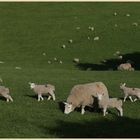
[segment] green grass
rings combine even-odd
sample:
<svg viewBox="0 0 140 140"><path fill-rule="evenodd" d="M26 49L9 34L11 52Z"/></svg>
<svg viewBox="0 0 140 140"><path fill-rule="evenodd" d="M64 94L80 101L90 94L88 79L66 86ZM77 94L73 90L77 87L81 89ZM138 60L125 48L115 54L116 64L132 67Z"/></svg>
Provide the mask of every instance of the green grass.
<svg viewBox="0 0 140 140"><path fill-rule="evenodd" d="M140 102L131 103L129 100L124 103L124 117L120 118L115 110L111 109L110 114L105 117L103 117L101 112L87 110L85 115L81 115L79 111L75 111L68 115L65 115L62 111L60 102L65 101L72 87L77 84L98 81L103 81L108 88L110 96L121 98L123 97L119 88L120 82L126 82L128 86L136 87L140 87L139 83L140 83L139 73L140 68L139 61L140 57L139 52L140 38L140 26L135 27L131 25L134 22L140 23L140 3L80 3L82 2L75 3L71 2L51 3L48 2L44 3L8 3L0 2L0 61L4 61L6 63L0 65L0 77L4 80L1 84L9 87L14 101L13 103L6 103L1 97L0 104L0 138L44 138L77 137L140 137L140 109L139 111ZM43 102L38 102L28 84L29 81L39 83L53 83L56 87L56 102L44 100ZM119 50L126 59L132 59L137 69L133 72L120 72L115 70L117 61L116 57L112 54ZM80 64L77 66L71 61L76 57L80 59ZM88 26L95 26L95 32L88 31ZM58 59L63 61L63 63L54 62L54 57L57 57ZM101 61L104 59L111 63L105 63L105 70ZM93 40L94 36L99 36L101 40L97 41ZM69 39L74 39L72 44L67 43ZM15 70L16 65L22 68L21 70ZM66 49L61 48L62 44L66 44ZM112 15L115 11L119 14L116 16ZM125 16L128 12L131 16L129 17ZM47 64L50 59L53 64ZM114 27L114 24L118 24L118 27ZM90 35L91 40L86 39ZM79 26L80 30L75 29ZM46 56L41 55L45 52ZM93 70L85 70L89 68Z"/></svg>

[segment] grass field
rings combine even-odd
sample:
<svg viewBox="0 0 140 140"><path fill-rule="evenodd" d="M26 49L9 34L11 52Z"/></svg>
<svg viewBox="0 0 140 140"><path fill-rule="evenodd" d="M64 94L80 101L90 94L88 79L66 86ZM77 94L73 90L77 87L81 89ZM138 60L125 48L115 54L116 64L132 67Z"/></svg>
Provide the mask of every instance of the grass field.
<svg viewBox="0 0 140 140"><path fill-rule="evenodd" d="M128 86L135 87L140 87L140 80L139 76L140 64L140 26L134 26L133 23L137 23L140 24L140 3L75 3L71 2L59 3L6 3L0 2L0 61L4 61L6 63L0 64L0 77L4 80L1 84L9 87L14 101L13 103L6 103L4 99L0 97L0 137L3 138L59 138L65 137L69 138L76 137L82 138L107 137L114 137L118 138L123 137L140 137L140 101L132 103L128 100L124 104L124 117L118 117L116 111L111 109L109 114L104 118L101 113L93 110L87 110L85 115L81 115L79 111L75 111L68 115L63 114L63 106L61 102L65 101L71 89L75 84L92 82L97 81L103 81L108 88L110 97L122 98L123 96L119 88L120 82L126 82ZM29 81L42 84L45 83L53 83L56 87L56 102L44 100L43 102L38 103L35 95L29 87L28 83ZM127 60L132 60L136 71L132 72L124 72L116 71L116 67L120 62L124 62ZM112 55L118 50L122 53L123 59L119 61L116 56ZM72 60L76 57L80 59L80 62L77 66ZM62 60L63 64L53 61L54 57L58 58L58 60ZM94 26L95 30L91 31L87 28L90 26ZM100 40L94 41L94 36L99 36ZM73 39L73 43L68 43L68 39ZM63 44L67 45L65 49L61 48ZM15 67L21 67L22 69L15 69ZM114 16L114 12L117 12L117 16ZM100 62L105 59L105 63ZM48 64L48 60L53 63ZM80 26L79 30L75 29ZM126 14L130 14L130 16L126 16ZM91 40L87 40L89 36ZM46 55L41 55L46 52ZM116 23L118 26L114 27Z"/></svg>

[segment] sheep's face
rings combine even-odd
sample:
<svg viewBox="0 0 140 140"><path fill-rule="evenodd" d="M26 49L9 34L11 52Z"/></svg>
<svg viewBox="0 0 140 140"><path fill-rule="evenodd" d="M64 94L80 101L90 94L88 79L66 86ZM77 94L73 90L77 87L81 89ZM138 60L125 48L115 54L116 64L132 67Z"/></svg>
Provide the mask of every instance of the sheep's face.
<svg viewBox="0 0 140 140"><path fill-rule="evenodd" d="M30 87L32 90L35 86L35 83L30 83Z"/></svg>
<svg viewBox="0 0 140 140"><path fill-rule="evenodd" d="M74 110L73 107L73 105L69 103L65 102L64 101L65 107L64 113L67 114L68 114Z"/></svg>
<svg viewBox="0 0 140 140"><path fill-rule="evenodd" d="M104 95L105 94L101 94L97 93L97 96L98 100L102 100Z"/></svg>

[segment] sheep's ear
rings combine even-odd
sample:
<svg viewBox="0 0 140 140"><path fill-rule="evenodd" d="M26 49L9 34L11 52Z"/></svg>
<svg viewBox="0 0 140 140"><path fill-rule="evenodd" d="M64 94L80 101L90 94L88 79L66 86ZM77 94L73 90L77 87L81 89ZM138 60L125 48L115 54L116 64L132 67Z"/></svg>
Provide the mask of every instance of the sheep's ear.
<svg viewBox="0 0 140 140"><path fill-rule="evenodd" d="M126 84L127 83L122 84L125 86Z"/></svg>
<svg viewBox="0 0 140 140"><path fill-rule="evenodd" d="M65 105L69 103L66 102L63 102Z"/></svg>

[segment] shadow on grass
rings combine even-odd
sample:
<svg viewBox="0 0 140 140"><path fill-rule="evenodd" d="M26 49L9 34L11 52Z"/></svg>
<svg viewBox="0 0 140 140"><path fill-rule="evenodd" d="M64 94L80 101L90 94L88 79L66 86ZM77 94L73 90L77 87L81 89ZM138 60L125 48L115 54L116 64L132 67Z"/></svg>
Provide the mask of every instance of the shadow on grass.
<svg viewBox="0 0 140 140"><path fill-rule="evenodd" d="M43 132L45 133L49 132L50 134L54 134L59 138L140 138L140 120L138 119L132 119L125 117L116 117L112 120L107 119L107 115L106 118L101 119L103 120L95 120L76 122L58 121L57 122L57 126L54 128L49 127L49 128L45 127L43 128Z"/></svg>
<svg viewBox="0 0 140 140"><path fill-rule="evenodd" d="M5 98L1 96L0 95L0 100L6 102L6 98Z"/></svg>
<svg viewBox="0 0 140 140"><path fill-rule="evenodd" d="M37 99L37 95L26 95L24 96L32 98Z"/></svg>
<svg viewBox="0 0 140 140"><path fill-rule="evenodd" d="M122 57L123 59L114 58L110 59L106 59L103 63L101 60L100 64L84 63L79 63L75 66L77 67L81 70L95 70L99 71L108 70L117 70L118 65L122 64L123 63L127 63L125 62L130 61L132 65L135 69L136 70L140 70L140 62L139 64L140 56L140 52L135 52L133 53L123 54Z"/></svg>

